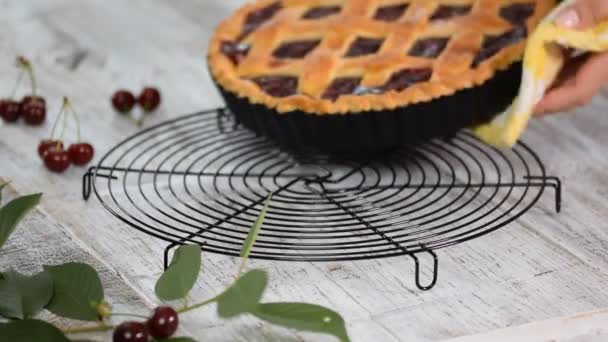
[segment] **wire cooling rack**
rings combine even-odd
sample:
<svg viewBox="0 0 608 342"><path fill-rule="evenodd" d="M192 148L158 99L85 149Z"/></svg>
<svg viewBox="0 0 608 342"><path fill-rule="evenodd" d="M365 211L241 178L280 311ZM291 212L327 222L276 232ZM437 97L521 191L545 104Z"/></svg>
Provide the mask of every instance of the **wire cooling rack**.
<svg viewBox="0 0 608 342"><path fill-rule="evenodd" d="M436 139L422 145L401 147L368 160L331 157L313 154L292 154L277 147L274 143L239 126L224 107L181 117L146 129L119 143L83 176L83 197L88 200L92 192L108 211L129 226L170 243L163 254L166 268L170 249L185 243L199 244L204 251L236 256L270 192L273 196L263 227L251 253L252 258L291 261L332 261L407 256L415 261L415 285L422 290L430 289L437 282L438 260L435 250L476 238L509 224L535 205L547 187L554 190L556 212L560 210L561 184L558 178L547 175L541 161L531 148L520 141L513 150L503 151L487 146L465 131L447 140ZM424 252L432 257L432 277L423 284L419 257Z"/></svg>

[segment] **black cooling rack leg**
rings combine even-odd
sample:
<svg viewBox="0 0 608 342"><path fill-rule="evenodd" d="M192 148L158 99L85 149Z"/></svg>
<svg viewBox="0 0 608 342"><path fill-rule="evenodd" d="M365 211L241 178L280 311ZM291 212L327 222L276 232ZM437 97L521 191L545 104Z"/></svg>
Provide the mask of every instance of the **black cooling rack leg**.
<svg viewBox="0 0 608 342"><path fill-rule="evenodd" d="M549 186L553 187L555 191L556 211L557 213L561 212L562 198L562 185L561 180L557 177L547 177L548 180L552 181L552 183L549 183Z"/></svg>
<svg viewBox="0 0 608 342"><path fill-rule="evenodd" d="M408 254L414 260L415 264L415 281L416 285L419 289L424 291L429 290L434 287L437 281L438 277L438 257L432 250L428 249L426 251L432 256L433 260L433 267L432 271L433 273L431 282L427 285L422 285L420 278L421 270L419 258L414 254Z"/></svg>
<svg viewBox="0 0 608 342"><path fill-rule="evenodd" d="M561 181L558 177L552 176L526 176L525 179L532 180L539 180L543 181L542 186L548 186L554 189L555 193L555 208L557 213L561 213L562 199L562 185Z"/></svg>
<svg viewBox="0 0 608 342"><path fill-rule="evenodd" d="M90 167L87 171L83 176L82 187L82 192L83 198L85 201L89 199L91 191L92 184L92 178L93 172L95 169L95 167Z"/></svg>

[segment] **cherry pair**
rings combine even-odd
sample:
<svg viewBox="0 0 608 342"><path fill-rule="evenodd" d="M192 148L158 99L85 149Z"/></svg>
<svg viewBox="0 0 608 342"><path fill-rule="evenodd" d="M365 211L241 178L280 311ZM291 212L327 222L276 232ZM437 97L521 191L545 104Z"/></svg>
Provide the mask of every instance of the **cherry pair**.
<svg viewBox="0 0 608 342"><path fill-rule="evenodd" d="M135 97L129 90L120 90L114 93L112 99L112 103L114 107L119 113L126 114L131 111L137 102L145 112L151 112L157 109L161 101L161 96L159 91L157 88L149 87L145 87L142 91L137 99Z"/></svg>
<svg viewBox="0 0 608 342"><path fill-rule="evenodd" d="M80 124L78 116L71 106L67 98L64 98L62 108L56 120L51 133L51 137L40 142L38 146L38 153L47 168L53 172L62 173L72 164L79 166L83 166L87 164L93 159L94 153L94 149L91 144L81 141L80 132ZM63 142L61 138L65 130L67 120L68 110L73 115L77 122L78 134L78 143L71 144L66 151ZM64 123L60 139L54 139L55 132L59 122L62 118Z"/></svg>
<svg viewBox="0 0 608 342"><path fill-rule="evenodd" d="M125 322L116 327L113 334L113 342L148 342L151 335L156 340L166 339L172 336L177 330L179 323L179 318L177 313L173 308L166 306L155 308L152 315L145 324L143 323L131 321Z"/></svg>
<svg viewBox="0 0 608 342"><path fill-rule="evenodd" d="M45 121L46 115L46 102L44 98L36 95L36 82L31 63L25 57L17 57L17 67L21 70L13 91L13 95L9 98L0 100L0 116L5 122L10 123L16 122L22 116L26 124L34 126L40 125ZM20 102L13 99L24 73L28 74L31 86L31 95L25 96Z"/></svg>

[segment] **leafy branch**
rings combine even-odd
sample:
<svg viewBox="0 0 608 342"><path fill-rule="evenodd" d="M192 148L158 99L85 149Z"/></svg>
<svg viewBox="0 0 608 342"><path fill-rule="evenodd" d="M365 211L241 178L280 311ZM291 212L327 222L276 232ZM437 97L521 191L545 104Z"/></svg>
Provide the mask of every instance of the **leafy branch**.
<svg viewBox="0 0 608 342"><path fill-rule="evenodd" d="M65 342L70 340L66 335L108 331L113 330L113 341L121 341L122 333L136 333L143 337L140 341L165 341L182 342L195 341L187 337L171 337L177 329L180 315L216 303L218 316L228 319L244 314L248 314L273 324L289 328L333 335L343 342L349 341L343 318L337 313L327 308L313 304L289 302L262 302L263 296L269 280L268 274L264 270L256 269L243 273L246 263L258 237L271 201L270 194L264 204L241 249L242 261L231 286L211 298L192 304L187 304L176 310L168 306L158 306L150 317L129 313L116 313L104 299L103 286L97 271L88 264L74 262L51 266L44 266L42 272L29 276L11 270L0 274L0 316L9 319L9 323L0 323L0 337L4 340L17 342L36 341ZM200 274L202 259L201 247L197 245L182 245L174 252L170 265L155 284L155 293L160 301L186 300ZM39 203L42 194L35 194L14 199L0 209L0 249L8 239L22 219ZM96 324L62 330L47 322L31 318L44 309L64 318L94 322ZM145 320L145 322L130 321L113 326L110 319L122 316ZM166 325L155 326L157 317L163 318ZM0 205L2 190L7 184L0 184Z"/></svg>

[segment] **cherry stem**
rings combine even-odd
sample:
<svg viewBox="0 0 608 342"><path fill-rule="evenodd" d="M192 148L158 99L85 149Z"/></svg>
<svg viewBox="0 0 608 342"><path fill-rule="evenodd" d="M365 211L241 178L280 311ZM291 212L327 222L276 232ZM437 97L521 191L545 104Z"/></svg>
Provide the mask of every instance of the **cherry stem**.
<svg viewBox="0 0 608 342"><path fill-rule="evenodd" d="M77 142L81 143L81 127L80 120L79 116L69 101L67 97L64 97L64 104L65 108L71 112L74 117L75 120L77 125Z"/></svg>
<svg viewBox="0 0 608 342"><path fill-rule="evenodd" d="M14 86L11 92L10 99L14 99L14 98L19 87L22 81L24 75L24 71L21 69L19 72L19 74Z"/></svg>
<svg viewBox="0 0 608 342"><path fill-rule="evenodd" d="M137 318L148 319L148 317L143 315L127 313L111 313L107 316L118 316L133 317Z"/></svg>
<svg viewBox="0 0 608 342"><path fill-rule="evenodd" d="M60 136L58 140L58 148L60 145L59 146L60 142L63 139L65 131L66 131L67 123L67 117L66 113L67 105L69 104L67 100L67 97L64 97L64 100L62 108L63 116L63 122Z"/></svg>
<svg viewBox="0 0 608 342"><path fill-rule="evenodd" d="M249 258L243 258L241 262L240 266L234 281L231 285L222 292L214 297L199 303L189 306L185 305L185 306L177 310L178 313L184 313L201 307L215 302L222 296L237 282L240 277L248 259Z"/></svg>
<svg viewBox="0 0 608 342"><path fill-rule="evenodd" d="M248 258L243 258L241 262L237 273L236 278L238 280L242 274L243 271L246 265Z"/></svg>
<svg viewBox="0 0 608 342"><path fill-rule="evenodd" d="M64 102L55 120L51 131L50 140L53 140L55 135L56 129L61 118L64 114L66 109L66 104L65 100L66 100L64 97Z"/></svg>
<svg viewBox="0 0 608 342"><path fill-rule="evenodd" d="M31 85L32 89L32 96L36 98L37 90L37 86L32 66L29 60L24 57L20 56L17 62L20 67L26 71L30 80Z"/></svg>
<svg viewBox="0 0 608 342"><path fill-rule="evenodd" d="M226 291L225 291L214 297L199 303L190 306L186 306L177 310L177 313L181 314L201 307L212 303L217 301Z"/></svg>
<svg viewBox="0 0 608 342"><path fill-rule="evenodd" d="M110 325L102 324L101 325L88 327L75 328L67 329L62 330L64 334L75 334L79 333L96 332L101 332L108 331L114 329L114 327Z"/></svg>

